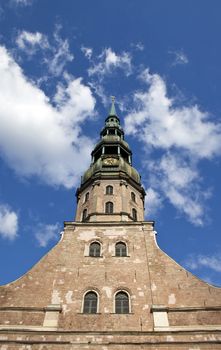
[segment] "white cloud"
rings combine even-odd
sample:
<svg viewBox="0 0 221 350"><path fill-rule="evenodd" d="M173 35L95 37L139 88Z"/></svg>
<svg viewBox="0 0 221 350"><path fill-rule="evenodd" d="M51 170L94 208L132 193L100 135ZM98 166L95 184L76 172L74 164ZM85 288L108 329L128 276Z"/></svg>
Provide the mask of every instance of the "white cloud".
<svg viewBox="0 0 221 350"><path fill-rule="evenodd" d="M111 73L113 70L118 68L123 70L127 76L131 74L132 70L131 57L129 53L127 52L123 52L119 55L114 52L111 48L107 48L103 50L103 52L98 57L98 59L94 62L93 66L89 68L88 72L90 77L91 76L96 75L102 78L106 75Z"/></svg>
<svg viewBox="0 0 221 350"><path fill-rule="evenodd" d="M199 176L197 171L193 165L186 162L183 157L178 155L167 153L162 156L161 158L154 161L149 161L148 166L150 174L150 182L158 191L163 198L167 198L173 206L175 206L178 210L186 215L190 221L196 225L203 225L204 207L204 200L207 194L208 193L201 192L198 184L199 180ZM146 198L148 204L148 197L147 199Z"/></svg>
<svg viewBox="0 0 221 350"><path fill-rule="evenodd" d="M45 224L39 223L36 227L34 231L35 231L35 237L37 240L41 248L42 247L46 247L51 240L56 240L59 238L60 226L58 223L54 224Z"/></svg>
<svg viewBox="0 0 221 350"><path fill-rule="evenodd" d="M48 41L46 36L39 32L32 33L32 32L23 31L19 33L16 39L16 42L19 48L24 51L28 54L31 55L35 53L38 48L40 48L44 49L49 48L49 46Z"/></svg>
<svg viewBox="0 0 221 350"><path fill-rule="evenodd" d="M33 0L10 0L12 5L15 4L13 5L30 6L33 2Z"/></svg>
<svg viewBox="0 0 221 350"><path fill-rule="evenodd" d="M141 138L147 146L166 150L174 148L187 151L197 158L208 158L221 153L221 124L216 124L209 120L208 113L201 111L197 105L187 107L183 106L179 107L173 107L173 100L167 96L167 91L165 81L157 74L150 74L147 70L143 72L142 77L149 86L148 91L135 93L135 101L137 108L126 117L126 131L131 134L139 133Z"/></svg>
<svg viewBox="0 0 221 350"><path fill-rule="evenodd" d="M177 51L172 51L168 52L171 53L174 57L173 65L175 66L176 65L184 65L189 63L189 61L187 55L181 50Z"/></svg>
<svg viewBox="0 0 221 350"><path fill-rule="evenodd" d="M138 43L133 43L132 42L131 47L138 51L143 51L144 50L144 46L142 42L136 42Z"/></svg>
<svg viewBox="0 0 221 350"><path fill-rule="evenodd" d="M70 51L69 43L67 39L63 39L60 35L61 26L57 25L54 34L54 44L50 46L50 49L51 53L46 56L45 55L44 61L47 65L50 73L54 76L58 76L62 74L67 63L73 61L74 57L74 56Z"/></svg>
<svg viewBox="0 0 221 350"><path fill-rule="evenodd" d="M162 198L157 191L156 191L150 187L146 190L145 205L145 212L146 212L148 217L150 218L150 216L155 214L162 206Z"/></svg>
<svg viewBox="0 0 221 350"><path fill-rule="evenodd" d="M221 272L221 256L220 254L216 254L212 256L204 255L191 255L185 262L184 260L184 265L192 270L197 270L203 268L208 268L216 272Z"/></svg>
<svg viewBox="0 0 221 350"><path fill-rule="evenodd" d="M88 58L90 60L92 56L93 52L93 49L88 47L83 46L82 45L81 50L84 54L86 58Z"/></svg>
<svg viewBox="0 0 221 350"><path fill-rule="evenodd" d="M188 217L190 221L197 225L203 225L204 205L204 200L209 192L200 190L200 176L197 169L197 165L200 159L209 159L221 153L221 125L215 123L209 119L209 114L201 110L197 105L191 106L175 106L175 101L167 96L167 89L164 80L157 74L150 74L148 70L145 70L142 75L142 79L148 86L147 91L140 91L135 93L134 98L136 108L125 118L125 128L126 132L134 136L144 143L146 150L150 152L157 149L159 152L157 158L153 163L149 161L144 164L149 168L151 188L170 201L179 211L184 213Z"/></svg>
<svg viewBox="0 0 221 350"><path fill-rule="evenodd" d="M1 204L0 207L0 236L1 236L10 240L12 240L16 238L18 229L18 215L13 211L6 205L5 204Z"/></svg>
<svg viewBox="0 0 221 350"><path fill-rule="evenodd" d="M50 42L46 35L39 32L34 32L23 31L19 33L16 39L16 43L18 47L21 51L24 51L26 55L30 56L34 55L38 50L42 55L41 63L46 65L49 73L53 76L57 77L65 72L64 70L67 63L73 61L74 55L70 51L69 43L67 39L63 39L60 35L61 26L56 26L53 38Z"/></svg>
<svg viewBox="0 0 221 350"><path fill-rule="evenodd" d="M89 161L89 156L92 146L91 140L81 134L80 124L93 114L95 102L89 87L84 85L80 78L68 80L67 86L59 87L60 90L57 95L57 107L52 106L48 98L43 91L38 88L25 77L21 69L11 57L4 47L0 47L0 73L1 77L0 84L0 149L1 155L14 170L19 174L26 177L34 175L39 177L43 181L51 185L63 185L69 188L75 185L78 181L78 179L87 166ZM60 93L60 102L58 96Z"/></svg>

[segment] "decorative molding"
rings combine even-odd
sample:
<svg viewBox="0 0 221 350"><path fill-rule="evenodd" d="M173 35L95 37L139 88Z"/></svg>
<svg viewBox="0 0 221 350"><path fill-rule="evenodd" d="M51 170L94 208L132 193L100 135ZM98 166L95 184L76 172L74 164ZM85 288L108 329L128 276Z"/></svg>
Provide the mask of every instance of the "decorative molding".
<svg viewBox="0 0 221 350"><path fill-rule="evenodd" d="M199 332L214 331L221 331L221 325L192 325L188 326L173 326L163 327L165 326L159 327L154 327L154 331L165 332L196 332L201 331Z"/></svg>
<svg viewBox="0 0 221 350"><path fill-rule="evenodd" d="M53 311L57 311L61 312L62 310L62 309L61 305L57 304L53 304L45 307L35 307L21 306L15 307L17 306L0 306L0 312L3 311L17 311L36 312L40 312Z"/></svg>
<svg viewBox="0 0 221 350"><path fill-rule="evenodd" d="M124 222L120 221L116 222L96 221L96 225L99 226L111 226L109 225L116 226L128 226L132 225L135 226L144 226L151 225L151 229L146 228L146 231L152 231L153 226L154 228L155 221L130 221ZM94 226L95 223L94 222L90 222L72 221L64 221L64 226L66 229L67 230L69 226L72 230L75 226ZM105 214L108 215L110 214Z"/></svg>
<svg viewBox="0 0 221 350"><path fill-rule="evenodd" d="M200 307L196 306L190 307L170 307L162 305L152 305L151 308L151 312L157 312L155 311L164 312L162 311L169 312L182 312L203 311L221 311L221 305L215 306L206 306Z"/></svg>

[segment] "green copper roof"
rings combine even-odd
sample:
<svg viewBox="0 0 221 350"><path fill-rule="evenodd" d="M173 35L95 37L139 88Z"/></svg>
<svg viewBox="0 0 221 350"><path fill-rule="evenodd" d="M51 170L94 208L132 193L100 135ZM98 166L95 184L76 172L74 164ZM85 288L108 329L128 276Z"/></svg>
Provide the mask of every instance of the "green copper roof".
<svg viewBox="0 0 221 350"><path fill-rule="evenodd" d="M112 98L112 102L111 109L109 113L109 116L117 116L115 106L115 97L114 96L110 97Z"/></svg>

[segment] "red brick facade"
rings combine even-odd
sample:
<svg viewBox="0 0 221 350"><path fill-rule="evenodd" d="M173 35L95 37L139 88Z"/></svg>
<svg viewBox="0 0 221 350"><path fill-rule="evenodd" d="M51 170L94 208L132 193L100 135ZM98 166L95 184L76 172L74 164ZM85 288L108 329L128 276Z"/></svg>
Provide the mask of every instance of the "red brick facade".
<svg viewBox="0 0 221 350"><path fill-rule="evenodd" d="M156 243L152 222L106 223L86 223L66 222L63 238L43 259L26 274L18 280L0 288L0 349L39 349L138 349L221 349L221 290L201 281L188 272L160 250ZM115 314L114 297L118 290L127 291L130 301L130 310L128 314ZM84 294L92 290L98 294L98 308L96 314L83 314ZM89 246L94 240L101 243L101 257L89 257ZM118 240L127 244L127 257L115 257L115 245Z"/></svg>

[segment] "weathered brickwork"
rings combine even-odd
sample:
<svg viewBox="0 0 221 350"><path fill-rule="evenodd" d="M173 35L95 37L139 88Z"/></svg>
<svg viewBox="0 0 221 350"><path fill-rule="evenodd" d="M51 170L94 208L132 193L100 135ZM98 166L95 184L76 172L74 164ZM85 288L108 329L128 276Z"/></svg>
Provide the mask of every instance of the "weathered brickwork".
<svg viewBox="0 0 221 350"><path fill-rule="evenodd" d="M82 192L79 197L78 206L76 216L76 221L82 221L83 210L87 208L87 211L90 216L89 221L95 222L96 221L132 221L132 217L124 216L124 220L122 220L122 213L127 213L132 216L132 208L136 209L137 213L137 221L144 221L144 212L143 199L140 192L132 186L127 182L123 180L115 180L111 179L111 180L94 181L87 186ZM105 203L109 201L113 202L114 208L114 215L105 215ZM113 195L106 194L106 187L110 184L113 188ZM131 195L132 191L135 195L135 201L131 200ZM88 200L85 200L87 192L89 194Z"/></svg>
<svg viewBox="0 0 221 350"><path fill-rule="evenodd" d="M161 251L156 243L152 222L99 224L67 222L65 226L64 235L58 244L35 266L26 274L18 280L0 288L0 349L60 349L88 349L136 349L140 348L147 349L221 349L221 290L201 281L183 268ZM115 314L114 297L118 290L126 290L130 297L130 314ZM98 314L83 314L83 299L85 292L95 290L99 297ZM101 257L89 257L89 244L95 241L101 242ZM127 243L127 257L115 257L115 244L119 241Z"/></svg>
<svg viewBox="0 0 221 350"><path fill-rule="evenodd" d="M128 145L124 140L124 134L113 103L110 113L101 132L101 139L92 152L92 163L82 178L81 186L77 191L78 204L75 222L66 222L60 242L27 273L16 281L0 287L0 350L77 350L81 349L100 350L170 350L221 350L221 289L214 287L192 275L163 252L156 243L154 227L151 221L144 222L144 199L145 193L140 181L140 175L131 165L132 153ZM125 313L120 313L115 301L120 294L126 301ZM117 254L116 244L124 250L124 254ZM85 301L89 294L98 301L92 301ZM89 306L93 309L93 313L87 313ZM111 204L106 211L106 203ZM106 186L112 186L109 192Z"/></svg>

